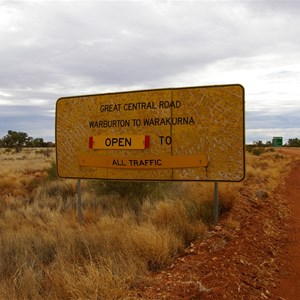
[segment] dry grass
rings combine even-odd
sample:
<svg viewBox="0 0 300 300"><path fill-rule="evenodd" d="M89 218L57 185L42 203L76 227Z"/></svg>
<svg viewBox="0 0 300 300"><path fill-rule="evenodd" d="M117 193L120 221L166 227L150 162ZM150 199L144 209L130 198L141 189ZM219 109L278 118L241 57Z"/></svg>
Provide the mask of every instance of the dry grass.
<svg viewBox="0 0 300 300"><path fill-rule="evenodd" d="M260 186L266 190L270 193L274 191L280 182L282 181L289 170L289 163L291 162L292 158L281 154L277 152L267 152L259 156L260 157L247 153L246 158L247 162L246 175L246 181L250 182L254 185Z"/></svg>
<svg viewBox="0 0 300 300"><path fill-rule="evenodd" d="M76 204L76 180L47 180L47 171L54 159L54 151L50 156L33 149L25 149L20 153L6 152L1 148L0 157L2 167L0 177L0 299L129 299L130 289L135 286L144 284L148 273L166 267L192 240L204 238L212 218L213 183L177 183L171 187L172 193L155 193L137 200L131 197L125 198L113 193L99 195L87 180L82 182L84 223L81 227L77 222ZM247 155L247 176L245 182L262 186L271 192L281 178L282 171L288 162L287 158L278 156L276 152L258 156ZM239 189L244 183L221 183L219 196L221 212L225 212L233 207ZM240 224L232 223L235 228Z"/></svg>

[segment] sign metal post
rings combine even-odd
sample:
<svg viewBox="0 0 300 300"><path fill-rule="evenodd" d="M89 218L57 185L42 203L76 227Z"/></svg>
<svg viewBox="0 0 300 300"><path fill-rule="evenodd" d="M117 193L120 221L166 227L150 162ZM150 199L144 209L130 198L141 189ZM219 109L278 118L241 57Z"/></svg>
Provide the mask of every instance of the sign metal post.
<svg viewBox="0 0 300 300"><path fill-rule="evenodd" d="M79 178L77 181L77 188L78 200L77 204L78 216L78 223L81 224L82 224L83 220L82 208L81 191L81 181Z"/></svg>

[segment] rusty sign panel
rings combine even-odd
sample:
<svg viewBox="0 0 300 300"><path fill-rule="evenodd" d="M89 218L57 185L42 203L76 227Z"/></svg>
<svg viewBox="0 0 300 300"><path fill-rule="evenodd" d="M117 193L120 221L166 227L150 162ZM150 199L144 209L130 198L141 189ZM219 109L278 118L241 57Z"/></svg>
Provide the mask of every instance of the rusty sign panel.
<svg viewBox="0 0 300 300"><path fill-rule="evenodd" d="M244 114L244 88L240 85L222 85L216 86L160 89L69 97L64 97L57 100L56 107L56 132L57 164L58 176L68 178L91 178L125 180L154 180L239 181L243 180L245 173L245 160L244 147L245 141Z"/></svg>

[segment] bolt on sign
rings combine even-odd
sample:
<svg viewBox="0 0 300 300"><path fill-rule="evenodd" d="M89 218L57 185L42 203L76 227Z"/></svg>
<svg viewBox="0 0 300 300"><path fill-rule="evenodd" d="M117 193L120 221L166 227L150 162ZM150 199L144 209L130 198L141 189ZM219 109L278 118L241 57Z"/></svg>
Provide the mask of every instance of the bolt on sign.
<svg viewBox="0 0 300 300"><path fill-rule="evenodd" d="M240 84L228 85L161 89L67 97L63 97L57 100L56 107L56 129L57 169L59 177L70 178L86 178L124 180L149 180L153 181L162 180L187 181L242 181L245 174L245 126L244 89Z"/></svg>

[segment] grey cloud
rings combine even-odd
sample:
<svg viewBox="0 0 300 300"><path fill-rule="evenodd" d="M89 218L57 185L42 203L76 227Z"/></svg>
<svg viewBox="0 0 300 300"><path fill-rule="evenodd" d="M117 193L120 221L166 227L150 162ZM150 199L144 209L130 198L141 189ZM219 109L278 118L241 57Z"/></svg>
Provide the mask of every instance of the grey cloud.
<svg viewBox="0 0 300 300"><path fill-rule="evenodd" d="M298 107L296 110L292 111L288 111L280 113L274 114L266 112L247 112L246 114L247 128L250 129L254 129L265 128L269 129L281 127L282 128L290 128L295 126L296 123L299 127L300 126L299 121L300 110Z"/></svg>
<svg viewBox="0 0 300 300"><path fill-rule="evenodd" d="M260 1L254 0L247 0L249 1L244 1L245 5L256 13L261 14L268 15L276 13L277 14L286 15L297 16L300 11L300 4L298 0L264 0Z"/></svg>
<svg viewBox="0 0 300 300"><path fill-rule="evenodd" d="M48 83L58 81L66 85L68 76L88 78L92 84L116 84L121 82L125 85L135 84L142 81L147 82L169 76L175 73L202 68L211 62L232 56L247 55L252 55L257 51L257 47L250 46L255 42L250 35L246 40L243 34L248 34L249 29L237 25L234 18L239 13L222 15L222 11L207 3L192 2L182 3L167 6L144 4L133 2L117 3L87 2L91 5L75 5L67 1L64 6L66 13L62 14L60 7L55 9L53 5L30 6L38 15L32 12L28 13L33 21L29 24L26 32L33 41L31 45L21 45L7 48L11 54L0 52L2 57L13 57L4 62L6 75L2 77L5 83L11 82L13 77L15 83L24 86L34 85L42 87ZM30 33L35 27L41 28L32 37Z"/></svg>
<svg viewBox="0 0 300 300"><path fill-rule="evenodd" d="M3 56L13 57L4 62L6 73L6 84L13 76L16 83L26 86L33 83L37 86L43 86L46 82L63 81L63 77L70 75L90 78L94 84L100 82L104 84L121 82L126 85L143 80L148 83L153 77L157 80L162 77L189 69L202 67L212 61L223 58L246 49L241 43L227 43L228 33L221 21L213 22L206 16L205 9L213 11L210 5L197 3L180 5L181 10L173 6L169 7L170 11L166 10L163 14L150 5L127 2L119 7L119 2L110 4L96 2L93 6L83 5L83 12L78 15L72 15L74 8L72 3L64 3L67 13L63 15L51 7L48 18L42 19L48 6L33 7L39 14L42 10L41 16L36 17L31 11L32 21L27 27L28 40L32 39L32 44L26 45L19 44L8 48L11 54L0 52ZM34 27L41 28L32 37L30 32ZM118 4L119 10L114 9ZM84 17L89 14L89 18Z"/></svg>
<svg viewBox="0 0 300 300"><path fill-rule="evenodd" d="M27 105L17 106L7 106L1 105L0 118L0 138L6 135L8 130L12 130L26 132L30 136L35 137L42 137L48 141L53 141L54 137L54 118L53 107L48 109L43 108L34 106Z"/></svg>
<svg viewBox="0 0 300 300"><path fill-rule="evenodd" d="M246 111L246 137L247 143L251 143L256 140L269 141L275 136L283 136L287 143L287 139L299 137L300 131L300 125L299 121L300 109L299 105L291 108L285 107L282 109L279 108L276 113L267 110L254 112L252 111Z"/></svg>

